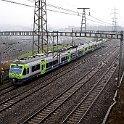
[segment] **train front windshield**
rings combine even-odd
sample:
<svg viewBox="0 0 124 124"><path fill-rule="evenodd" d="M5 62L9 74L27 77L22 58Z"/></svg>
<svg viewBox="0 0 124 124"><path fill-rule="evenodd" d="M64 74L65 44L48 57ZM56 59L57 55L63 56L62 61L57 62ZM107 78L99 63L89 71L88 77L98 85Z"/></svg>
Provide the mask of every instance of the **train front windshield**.
<svg viewBox="0 0 124 124"><path fill-rule="evenodd" d="M22 70L22 66L20 66L14 65L16 66L11 66L10 70L9 71L10 73L17 74L21 74Z"/></svg>

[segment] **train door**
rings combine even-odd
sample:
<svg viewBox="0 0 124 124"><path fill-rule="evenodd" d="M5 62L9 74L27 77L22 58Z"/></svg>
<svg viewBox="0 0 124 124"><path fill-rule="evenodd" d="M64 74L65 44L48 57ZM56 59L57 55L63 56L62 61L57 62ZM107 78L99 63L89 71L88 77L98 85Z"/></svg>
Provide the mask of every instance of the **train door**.
<svg viewBox="0 0 124 124"><path fill-rule="evenodd" d="M46 71L46 61L47 60L43 59L41 61L41 66L40 71L41 69L41 74L44 74Z"/></svg>
<svg viewBox="0 0 124 124"><path fill-rule="evenodd" d="M82 52L84 56L85 53L85 47L83 47Z"/></svg>
<svg viewBox="0 0 124 124"><path fill-rule="evenodd" d="M71 54L72 53L68 52L68 62L72 61L71 60Z"/></svg>

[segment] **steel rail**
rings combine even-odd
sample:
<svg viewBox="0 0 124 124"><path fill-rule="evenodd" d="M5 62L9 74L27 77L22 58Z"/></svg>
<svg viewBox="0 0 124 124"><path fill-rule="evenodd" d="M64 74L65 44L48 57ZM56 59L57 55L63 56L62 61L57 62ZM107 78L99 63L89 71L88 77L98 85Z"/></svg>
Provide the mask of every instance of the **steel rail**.
<svg viewBox="0 0 124 124"><path fill-rule="evenodd" d="M97 71L99 71L99 69L101 69L102 67L106 65L106 62L108 62L109 59L107 57L106 62L103 65L100 65L100 67L98 66L98 67L94 67L94 68L92 68L92 71L87 72L87 74L82 77L76 82L74 86L77 88L75 89L76 91L72 91L72 93L68 96L66 95L66 97L65 97L66 99L65 100L59 100L59 102L58 102L59 105L57 105L57 103L55 102L55 106L53 107L55 109L51 111L49 110L47 113L41 120L39 120L41 124L41 121L44 121L45 118L47 118L49 115L51 115L51 113L53 113L53 111L55 111L60 105L63 104L63 102L64 102L69 99L68 98L70 98L73 94L76 93L77 90L80 89L80 87L82 87L87 82L87 78L92 78L93 75L95 75L95 73L97 73ZM49 105L54 104L53 102L56 100L58 101L57 99L59 98L64 98L61 96L65 94L60 94L61 95L56 98L54 100L50 101L50 103L47 104L44 108L42 108L42 111L43 109L46 109L47 106L49 108ZM40 110L35 113L23 122L24 124L28 122L28 120L32 119L33 117L35 117L37 114L41 112L41 110L39 109ZM83 79L83 81L84 83L82 83L80 84L79 82ZM79 83L79 87L77 83ZM70 93L69 91L66 91ZM96 69L96 71L94 69ZM77 84L77 86L75 86ZM89 73L89 76L88 76ZM93 72L91 73L91 72ZM92 73L94 73L92 74ZM73 88L71 87L71 88ZM67 94L69 94L67 93ZM71 89L70 89L71 90ZM61 102L62 102L62 103ZM56 105L57 105L57 106ZM54 107L55 107L55 108Z"/></svg>
<svg viewBox="0 0 124 124"><path fill-rule="evenodd" d="M76 110L81 106L83 102L85 103L86 99L90 98L88 99L91 100L92 100L92 98L88 96L90 96L93 91L94 93L95 87L97 90L96 91L97 91L98 90L99 94L98 92L97 97L101 92L100 88L102 87L99 87L100 85L103 86L102 82L101 81L106 75L113 66L113 65L114 64L116 60L113 62L111 63L113 63L106 71L106 72L103 73L103 74L99 79L94 86L93 88L92 86L92 88L87 94L79 103L73 110L64 120L62 123L62 124L67 123L69 118L71 117L73 113L75 113ZM91 105L90 102L87 103L86 101L87 104L86 106L83 110L85 111L85 112L81 118L79 121L80 122L89 109L89 107L87 105L89 105L89 103L91 107L92 103ZM88 109L86 111L84 110L88 107ZM96 93L95 91L95 96L96 94ZM96 100L96 99L97 98L93 99ZM84 103L83 106L85 105ZM97 88L98 86L98 89ZM100 92L99 91L100 89Z"/></svg>
<svg viewBox="0 0 124 124"><path fill-rule="evenodd" d="M107 78L105 82L106 82L104 86L101 90L97 95L91 104L88 108L87 111L86 111L78 122L77 124L80 124L83 119L93 106L93 105L95 102L100 96L107 86L108 83L112 77L113 73L116 71L117 67L118 66L114 67L113 67L111 71L112 71L112 73L109 78ZM108 71L110 71L109 69Z"/></svg>

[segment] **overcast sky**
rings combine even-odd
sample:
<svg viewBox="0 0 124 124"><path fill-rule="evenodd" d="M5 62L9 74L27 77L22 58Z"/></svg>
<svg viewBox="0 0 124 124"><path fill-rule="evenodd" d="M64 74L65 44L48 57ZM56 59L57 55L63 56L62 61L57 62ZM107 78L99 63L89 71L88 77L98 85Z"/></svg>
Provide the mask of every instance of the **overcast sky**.
<svg viewBox="0 0 124 124"><path fill-rule="evenodd" d="M47 4L51 4L53 5L62 7L66 9L70 9L75 11L82 12L82 11L77 10L77 8L82 7L89 7L90 9L91 16L95 17L108 23L100 23L100 21L96 20L93 18L89 16L87 22L90 25L94 24L97 25L107 25L105 26L112 24L112 19L113 15L112 13L114 8L119 9L115 12L119 13L117 15L118 21L117 19L118 25L124 26L124 13L123 15L124 9L124 1L122 0L46 0L47 2ZM17 25L21 25L29 27L31 27L33 23L34 9L34 8L22 6L10 3L4 2L0 0L0 25L3 24ZM48 11L47 13L48 15L48 26L51 27L59 27L76 26L80 26L81 21L81 17L76 15L69 15L58 13ZM31 2L27 0L12 0L12 1L24 3L25 4L34 5L34 2ZM48 9L56 10L55 8L49 7ZM87 15L89 12L90 11L87 11ZM57 11L61 11L63 10L59 10ZM96 22L93 22L94 20ZM30 0L32 1L34 0ZM91 21L92 19L93 21Z"/></svg>

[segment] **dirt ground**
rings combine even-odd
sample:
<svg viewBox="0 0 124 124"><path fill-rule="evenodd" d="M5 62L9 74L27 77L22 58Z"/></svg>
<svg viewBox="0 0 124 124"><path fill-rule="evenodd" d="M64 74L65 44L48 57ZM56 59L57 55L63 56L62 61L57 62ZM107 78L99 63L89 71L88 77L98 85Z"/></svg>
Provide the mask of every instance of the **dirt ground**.
<svg viewBox="0 0 124 124"><path fill-rule="evenodd" d="M117 98L117 102L114 107L113 107L111 112L107 120L106 124L124 124L124 78L122 82L122 83L119 89Z"/></svg>

